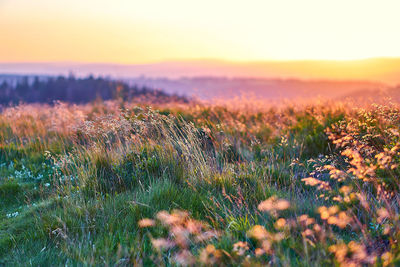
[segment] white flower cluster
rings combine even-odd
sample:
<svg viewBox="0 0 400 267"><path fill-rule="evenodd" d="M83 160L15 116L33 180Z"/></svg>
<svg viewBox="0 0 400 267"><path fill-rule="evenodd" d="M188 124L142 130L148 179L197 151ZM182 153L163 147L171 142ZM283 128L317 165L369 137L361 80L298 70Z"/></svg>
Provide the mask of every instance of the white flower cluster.
<svg viewBox="0 0 400 267"><path fill-rule="evenodd" d="M6 217L9 218L17 217L19 214L19 212L16 212L12 213L6 214Z"/></svg>

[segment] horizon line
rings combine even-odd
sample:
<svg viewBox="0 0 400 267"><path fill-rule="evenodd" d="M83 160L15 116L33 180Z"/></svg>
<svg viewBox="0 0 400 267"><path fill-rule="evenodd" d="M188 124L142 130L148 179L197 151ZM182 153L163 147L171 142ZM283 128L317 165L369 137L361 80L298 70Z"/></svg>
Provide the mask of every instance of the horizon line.
<svg viewBox="0 0 400 267"><path fill-rule="evenodd" d="M0 61L0 64L67 64L92 65L150 65L154 64L177 63L187 63L206 62L210 62L238 64L265 63L305 63L322 62L343 63L360 62L364 61L379 60L400 60L400 56L396 57L384 57L369 57L353 59L322 59L324 58L318 59L268 59L246 60L239 60L219 58L199 58L177 59L165 59L152 61L132 63L127 62L105 61L98 61L100 62L92 61L65 61L63 60L49 61Z"/></svg>

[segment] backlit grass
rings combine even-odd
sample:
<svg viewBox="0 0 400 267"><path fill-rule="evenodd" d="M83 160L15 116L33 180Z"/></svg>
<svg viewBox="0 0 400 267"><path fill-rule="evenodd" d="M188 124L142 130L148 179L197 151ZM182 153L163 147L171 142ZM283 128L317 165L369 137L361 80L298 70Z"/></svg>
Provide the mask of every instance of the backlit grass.
<svg viewBox="0 0 400 267"><path fill-rule="evenodd" d="M150 107L112 102L96 103L88 105L72 106L61 103L54 106L24 105L4 109L0 116L0 265L67 266L191 265L250 266L262 265L285 266L361 266L368 265L387 266L400 264L399 237L399 142L400 112L396 104L352 108L345 103L253 108L249 109L195 104L166 104Z"/></svg>

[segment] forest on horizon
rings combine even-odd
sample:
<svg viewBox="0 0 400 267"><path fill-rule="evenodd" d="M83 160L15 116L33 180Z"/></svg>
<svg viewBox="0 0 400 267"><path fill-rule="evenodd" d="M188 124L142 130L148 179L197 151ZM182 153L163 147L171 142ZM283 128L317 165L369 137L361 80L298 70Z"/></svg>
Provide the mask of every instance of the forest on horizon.
<svg viewBox="0 0 400 267"><path fill-rule="evenodd" d="M160 103L168 101L187 102L187 98L180 96L166 93L161 90L156 90L145 86L129 85L123 82L99 77L90 76L82 78L78 78L71 75L68 77L62 76L41 78L38 76L28 77L30 76L22 76L17 81L11 82L4 79L0 84L0 105L12 105L20 103L44 103L51 104L56 101L80 104L88 103L97 100L108 100L123 99L127 101L140 98L150 100L156 103Z"/></svg>

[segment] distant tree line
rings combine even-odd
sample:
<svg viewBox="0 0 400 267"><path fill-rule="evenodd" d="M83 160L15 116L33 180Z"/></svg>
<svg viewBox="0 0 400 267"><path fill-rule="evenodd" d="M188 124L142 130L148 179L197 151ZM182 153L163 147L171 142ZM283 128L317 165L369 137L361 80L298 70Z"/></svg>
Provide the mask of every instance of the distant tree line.
<svg viewBox="0 0 400 267"><path fill-rule="evenodd" d="M84 78L76 78L73 76L66 77L62 76L56 77L51 77L44 79L35 76L33 80L26 76L13 85L4 80L0 85L0 105L9 105L21 103L47 103L51 104L55 101L60 101L79 104L91 102L99 99L103 100L120 99L129 101L134 99L147 100L153 102L169 102L173 101L182 102L188 102L186 98L180 96L168 94L160 90L155 90L147 87L131 86L122 82L101 78L95 78L91 76Z"/></svg>

